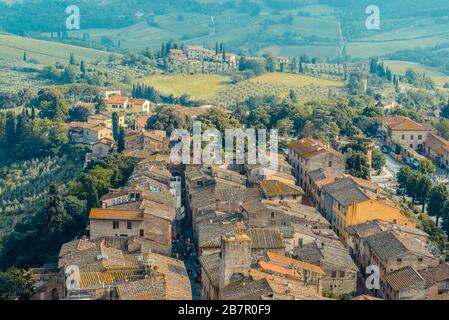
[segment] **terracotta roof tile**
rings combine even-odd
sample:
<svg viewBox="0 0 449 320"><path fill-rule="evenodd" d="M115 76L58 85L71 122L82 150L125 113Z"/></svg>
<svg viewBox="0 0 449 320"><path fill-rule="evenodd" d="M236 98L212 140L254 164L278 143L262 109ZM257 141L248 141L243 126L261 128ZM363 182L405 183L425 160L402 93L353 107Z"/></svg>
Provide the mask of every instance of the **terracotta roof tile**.
<svg viewBox="0 0 449 320"><path fill-rule="evenodd" d="M128 97L124 96L111 96L108 101L109 104L123 104L127 102L128 101Z"/></svg>
<svg viewBox="0 0 449 320"><path fill-rule="evenodd" d="M261 188L264 193L267 197L281 197L286 196L284 197L293 196L300 196L304 194L303 190L299 187L291 185L288 185L277 180L265 180L261 182Z"/></svg>
<svg viewBox="0 0 449 320"><path fill-rule="evenodd" d="M92 131L96 131L96 132L104 130L111 130L104 126L93 123L83 122L72 122L69 124L70 128L80 128Z"/></svg>
<svg viewBox="0 0 449 320"><path fill-rule="evenodd" d="M118 189L120 190L115 190L110 192L107 194L103 196L102 196L100 200L103 201L112 199L120 197L127 196L129 192L128 190L122 189Z"/></svg>
<svg viewBox="0 0 449 320"><path fill-rule="evenodd" d="M350 178L346 178L344 179L339 179L332 183L324 186L324 191L335 199L336 201L345 206L351 206L354 202L357 203L363 202L370 199L364 191Z"/></svg>
<svg viewBox="0 0 449 320"><path fill-rule="evenodd" d="M379 122L386 124L387 127L393 131L428 131L430 130L426 127L410 119L405 117L400 116L398 117L381 117L377 118Z"/></svg>
<svg viewBox="0 0 449 320"><path fill-rule="evenodd" d="M145 201L144 206L143 204L144 213L170 221L174 221L176 217L176 213L174 208L163 204L157 203L153 201Z"/></svg>
<svg viewBox="0 0 449 320"><path fill-rule="evenodd" d="M447 281L449 280L449 265L447 262L443 262L438 265L439 266L433 267L432 267L419 271L420 275L425 279L428 285L437 283Z"/></svg>
<svg viewBox="0 0 449 320"><path fill-rule="evenodd" d="M161 275L159 276L153 276L148 278L135 281L128 282L122 284L117 287L117 292L120 300L165 300L165 276Z"/></svg>
<svg viewBox="0 0 449 320"><path fill-rule="evenodd" d="M281 265L288 266L292 266L301 269L306 270L320 274L325 275L324 271L318 266L317 266L313 264L297 260L297 259L290 258L285 256L285 255L272 251L268 251L267 253L268 259L269 257L270 262Z"/></svg>
<svg viewBox="0 0 449 320"><path fill-rule="evenodd" d="M433 133L430 133L425 143L426 146L429 147L440 156L444 156L446 154L445 153L449 152L449 141L448 141L441 137Z"/></svg>
<svg viewBox="0 0 449 320"><path fill-rule="evenodd" d="M184 262L173 258L158 254L154 253L149 253L150 265L158 267L155 272L165 275L165 283L166 299L171 300L192 300L192 290L190 281Z"/></svg>
<svg viewBox="0 0 449 320"><path fill-rule="evenodd" d="M80 288L95 288L100 287L104 285L114 285L126 282L136 277L143 277L143 270L126 270L114 271L110 271L102 272L80 272Z"/></svg>
<svg viewBox="0 0 449 320"><path fill-rule="evenodd" d="M103 208L92 208L90 212L89 219L102 220L114 220L143 221L144 219L142 210L127 210L123 209Z"/></svg>
<svg viewBox="0 0 449 320"><path fill-rule="evenodd" d="M431 256L427 249L426 245L420 240L415 237L407 236L401 236L391 231L385 231L387 232L380 233L370 236L365 239L366 242L369 246L383 261L403 254L410 251L415 253L419 255L427 256Z"/></svg>
<svg viewBox="0 0 449 320"><path fill-rule="evenodd" d="M139 125L140 127L144 127L145 128L147 124L147 122L149 118L149 116L137 116L135 120L135 123Z"/></svg>
<svg viewBox="0 0 449 320"><path fill-rule="evenodd" d="M309 137L303 139L295 141L289 144L289 149L293 150L297 154L306 159L310 159L321 154L328 153L332 153L338 155L343 156L335 150L326 146L322 143Z"/></svg>
<svg viewBox="0 0 449 320"><path fill-rule="evenodd" d="M202 268L206 274L212 286L217 287L219 286L219 276L220 262L220 258L219 254L210 254L212 255L208 255L199 257L199 260Z"/></svg>
<svg viewBox="0 0 449 320"><path fill-rule="evenodd" d="M253 228L255 229L250 229L246 232L250 238L252 243L251 246L252 249L281 249L285 248L282 233L277 230L273 229L259 228Z"/></svg>
<svg viewBox="0 0 449 320"><path fill-rule="evenodd" d="M394 291L401 291L399 290L404 289L420 284L425 284L425 281L417 271L410 266L407 266L403 268L389 273L384 276L385 281L389 284Z"/></svg>

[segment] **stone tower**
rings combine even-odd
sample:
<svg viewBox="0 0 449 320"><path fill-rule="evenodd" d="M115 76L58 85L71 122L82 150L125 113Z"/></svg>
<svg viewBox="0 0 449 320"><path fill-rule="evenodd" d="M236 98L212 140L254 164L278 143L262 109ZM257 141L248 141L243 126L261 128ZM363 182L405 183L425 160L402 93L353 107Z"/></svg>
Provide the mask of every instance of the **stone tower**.
<svg viewBox="0 0 449 320"><path fill-rule="evenodd" d="M220 263L219 286L220 291L229 284L242 278L249 276L249 272L251 267L251 239L245 234L237 234L233 236L226 236L222 237L221 246L221 259Z"/></svg>

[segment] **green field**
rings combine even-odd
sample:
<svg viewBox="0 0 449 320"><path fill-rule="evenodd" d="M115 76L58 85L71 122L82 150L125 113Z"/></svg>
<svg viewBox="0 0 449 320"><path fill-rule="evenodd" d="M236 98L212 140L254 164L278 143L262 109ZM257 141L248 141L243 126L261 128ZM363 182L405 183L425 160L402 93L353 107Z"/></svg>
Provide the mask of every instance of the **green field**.
<svg viewBox="0 0 449 320"><path fill-rule="evenodd" d="M318 57L322 59L330 58L334 58L338 54L339 50L338 46L335 44L326 44L320 45L309 45L287 46L276 46L266 47L262 49L257 54L262 55L265 53L269 53L275 55L294 57L298 57L304 54L314 57Z"/></svg>
<svg viewBox="0 0 449 320"><path fill-rule="evenodd" d="M226 10L219 15L213 16L183 12L176 14L167 14L157 15L153 18L157 26L150 26L143 21L131 26L119 29L87 29L71 32L70 35L82 38L83 33L88 32L92 40L99 42L103 36L109 37L117 44L120 39L122 48L134 49L149 48L159 49L162 42L172 40L188 44L202 45L214 49L216 42L222 42L233 48L246 49L252 49L249 40L257 42L259 47L253 53L272 52L292 56L299 56L303 54L314 56L335 58L338 53L338 47L340 39L338 20L331 7L325 5L313 4L314 1L309 1L310 5L302 5L294 10L275 10L265 9L258 15L252 15L235 10ZM275 44L278 40L283 38L287 34L293 34L292 39L282 44ZM290 14L292 18L292 23L283 22ZM299 10L308 14L310 16L297 16ZM200 1L206 3L218 2L211 0ZM309 41L308 37L316 37L316 40Z"/></svg>
<svg viewBox="0 0 449 320"><path fill-rule="evenodd" d="M340 82L307 76L283 73L269 73L252 79L228 86L218 94L213 103L225 106L231 106L243 101L251 97L272 95L280 97L287 96L291 91L295 92L299 100L303 102L325 98L330 95L338 94L344 83Z"/></svg>
<svg viewBox="0 0 449 320"><path fill-rule="evenodd" d="M157 75L144 79L145 83L152 86L157 90L166 95L172 94L178 96L185 94L189 94L193 100L211 100L223 89L230 84L230 78L225 76L217 75L209 75L197 74L195 75Z"/></svg>
<svg viewBox="0 0 449 320"><path fill-rule="evenodd" d="M445 83L449 83L449 76L442 73L437 70L416 63L410 62L390 60L384 61L385 65L389 67L394 74L404 75L407 69L412 69L420 73L425 73L429 77L434 80L438 87L442 88Z"/></svg>
<svg viewBox="0 0 449 320"><path fill-rule="evenodd" d="M86 31L94 41L101 42L102 37L108 37L117 44L120 40L122 48L133 49L151 48L156 49L160 48L162 42L171 40L188 44L202 45L214 49L216 42L222 42L234 50L246 50L252 54L269 53L293 57L305 54L324 59L328 58L332 59L340 56L343 37L346 41L346 54L355 58L366 58L374 56L382 56L400 50L432 46L449 42L449 19L442 17L433 17L421 15L412 16L390 14L381 16L381 29L372 31L366 30L364 10L358 15L342 12L343 9L322 4L318 0L300 1L296 8L274 10L264 4L259 14L255 15L236 9L227 9L214 16L200 13L185 12L173 13L173 10L153 15L151 27L143 18L139 23L120 29L83 29L69 34L81 38ZM200 3L215 3L224 1L204 0ZM342 25L342 34L340 34L340 25Z"/></svg>
<svg viewBox="0 0 449 320"><path fill-rule="evenodd" d="M306 101L312 98L321 98L327 96L329 90L334 91L343 86L342 82L323 79L307 76L283 73L270 73L233 85L228 77L220 75L157 75L144 79L145 83L152 86L157 90L166 95L172 94L176 97L186 93L194 100L221 105L228 106L244 100L252 96L257 96L272 95L281 96L287 94L291 90L295 91L302 100Z"/></svg>
<svg viewBox="0 0 449 320"><path fill-rule="evenodd" d="M308 85L327 87L342 87L343 83L342 82L324 79L307 76L293 74L283 73L268 73L258 77L253 78L247 81L252 82L269 83L277 85L296 86L310 86Z"/></svg>
<svg viewBox="0 0 449 320"><path fill-rule="evenodd" d="M221 0L197 0L191 7L189 1L169 0L147 5L143 1L131 2L122 8L123 14L115 22L116 12L111 12L115 7L116 0L101 0L96 11L110 15L106 22L96 23L96 16L88 17L92 20L85 24L90 28L69 32L69 36L81 40L88 34L95 44L111 45L109 39L118 48L136 50L145 48L160 49L162 42L174 41L179 43L201 45L211 48L215 47L216 42L223 42L228 51L243 52L252 55L267 53L297 57L304 54L325 59L340 58L345 51L348 56L355 58L366 58L374 56L384 56L399 50L433 46L449 42L449 5L447 0L432 0L425 2L417 0L399 0L395 1L379 0L375 4L381 8L381 30L368 30L365 25L365 21L368 16L365 12L367 1L347 0L343 1L305 0L281 0L271 1L265 0L243 1ZM2 48L9 55L17 56L15 48ZM36 30L29 34L39 34L48 35L48 31ZM118 22L124 16L132 18ZM40 54L42 61L49 58ZM58 58L57 54L49 53ZM345 46L346 51L340 50Z"/></svg>
<svg viewBox="0 0 449 320"><path fill-rule="evenodd" d="M143 48L147 47L154 48L159 48L162 43L173 38L178 38L177 34L170 31L151 27L143 22L125 28L117 29L91 29L75 31L70 34L73 36L77 36L81 38L83 33L89 32L91 39L101 43L101 37L105 36L111 38L116 44L120 39L122 47L132 49Z"/></svg>
<svg viewBox="0 0 449 320"><path fill-rule="evenodd" d="M441 19L427 17L423 18L416 18L386 19L382 21L386 27L373 31L365 31L362 37L353 38L348 41L347 48L347 54L356 57L362 57L381 56L401 50L412 49L419 47L423 48L449 42L449 22L443 23ZM361 23L354 24L360 27Z"/></svg>
<svg viewBox="0 0 449 320"><path fill-rule="evenodd" d="M305 54L322 58L334 58L338 56L341 42L339 23L344 23L358 31L354 37L350 32L342 35L347 39L346 53L353 57L363 57L380 56L400 50L431 46L449 42L449 23L442 23L441 19L429 17L382 18L381 31L365 31L364 20L345 22L345 17L338 17L334 8L311 1L309 5L302 5L294 10L275 10L263 9L259 15L254 16L234 10L228 10L217 16L212 17L207 15L188 13L156 15L154 19L158 26L150 26L144 21L129 27L118 29L87 29L72 33L80 38L84 32L89 32L93 40L100 41L102 36L108 36L116 42L120 40L123 48L137 49L148 47L158 49L163 41L172 40L190 44L202 45L213 48L217 41L226 43L235 48L253 50L252 41L257 42L257 53L262 54L267 52L280 55L297 56ZM289 24L281 20L289 16L293 19ZM282 40L286 34L293 34L289 41ZM298 15L298 11L308 14L308 16Z"/></svg>
<svg viewBox="0 0 449 320"><path fill-rule="evenodd" d="M2 34L0 34L0 58L21 59L26 51L28 59L35 59L43 64L52 64L56 62L67 62L69 59L70 53L73 53L78 60L83 60L87 62L92 62L99 59L107 59L111 53L92 49L68 45L60 43L44 41L21 37Z"/></svg>

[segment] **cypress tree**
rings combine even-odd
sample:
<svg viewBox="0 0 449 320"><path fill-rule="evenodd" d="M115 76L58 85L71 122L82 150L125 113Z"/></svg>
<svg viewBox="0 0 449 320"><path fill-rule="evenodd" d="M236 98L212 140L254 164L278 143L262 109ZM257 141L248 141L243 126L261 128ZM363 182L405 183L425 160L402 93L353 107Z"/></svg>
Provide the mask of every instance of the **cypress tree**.
<svg viewBox="0 0 449 320"><path fill-rule="evenodd" d="M73 53L70 53L69 62L70 65L75 65L76 63L75 57Z"/></svg>
<svg viewBox="0 0 449 320"><path fill-rule="evenodd" d="M91 208L98 208L100 207L100 203L97 189L96 188L95 184L92 178L89 176L87 180L87 203L87 207L90 211Z"/></svg>
<svg viewBox="0 0 449 320"><path fill-rule="evenodd" d="M6 158L10 157L11 150L14 150L17 141L16 138L16 119L15 115L11 112L8 112L7 115L6 125L5 132L5 148Z"/></svg>
<svg viewBox="0 0 449 320"><path fill-rule="evenodd" d="M165 42L162 43L161 52L161 56L162 58L166 56L166 47Z"/></svg>
<svg viewBox="0 0 449 320"><path fill-rule="evenodd" d="M31 110L31 118L33 121L36 117L36 114L34 106L33 106Z"/></svg>
<svg viewBox="0 0 449 320"><path fill-rule="evenodd" d="M377 72L377 68L376 63L374 58L372 58L370 62L370 73L374 74L375 73Z"/></svg>
<svg viewBox="0 0 449 320"><path fill-rule="evenodd" d="M54 184L50 186L49 194L49 198L47 210L44 210L45 213L43 213L45 223L41 224L42 227L46 225L45 229L38 230L43 233L41 236L46 244L45 246L51 252L58 249L63 241L67 230L66 226L68 226L69 218L65 209L64 202L60 191L57 185Z"/></svg>
<svg viewBox="0 0 449 320"><path fill-rule="evenodd" d="M95 110L96 114L98 114L102 112L106 111L107 107L107 106L106 102L102 99L100 98L99 97L95 105Z"/></svg>
<svg viewBox="0 0 449 320"><path fill-rule="evenodd" d="M428 203L428 212L431 217L435 217L437 226L439 225L439 218L445 217L446 213L444 204L449 200L449 192L444 184L438 184L431 189L429 194Z"/></svg>
<svg viewBox="0 0 449 320"><path fill-rule="evenodd" d="M86 73L85 64L83 60L81 60L80 65L80 71L83 75L84 74Z"/></svg>
<svg viewBox="0 0 449 320"><path fill-rule="evenodd" d="M119 132L118 141L118 152L120 153L124 151L125 151L125 129L122 127L121 127Z"/></svg>
<svg viewBox="0 0 449 320"><path fill-rule="evenodd" d="M119 120L118 115L115 111L112 115L112 121L113 137L115 141L118 141L119 131L120 129L119 124Z"/></svg>
<svg viewBox="0 0 449 320"><path fill-rule="evenodd" d="M24 141L26 136L26 127L25 129L27 117L25 112L22 112L22 114L18 116L17 121L15 133L16 137L15 138L16 142L14 146L12 157L16 159L20 158L26 154L19 155L24 152L20 146L20 143Z"/></svg>

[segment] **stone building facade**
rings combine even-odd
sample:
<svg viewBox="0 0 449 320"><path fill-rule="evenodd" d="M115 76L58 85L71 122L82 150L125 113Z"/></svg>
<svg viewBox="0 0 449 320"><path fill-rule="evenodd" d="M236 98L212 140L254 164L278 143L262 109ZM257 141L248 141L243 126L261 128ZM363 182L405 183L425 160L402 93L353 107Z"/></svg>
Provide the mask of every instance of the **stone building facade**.
<svg viewBox="0 0 449 320"><path fill-rule="evenodd" d="M311 138L304 138L304 139L292 142L289 146L289 150L288 152L290 165L292 165L294 171L294 175L296 178L300 187L307 193L309 188L306 177L308 172L322 168L327 170L331 173L337 174L345 172L346 162L346 158L340 153L326 146L322 143Z"/></svg>

